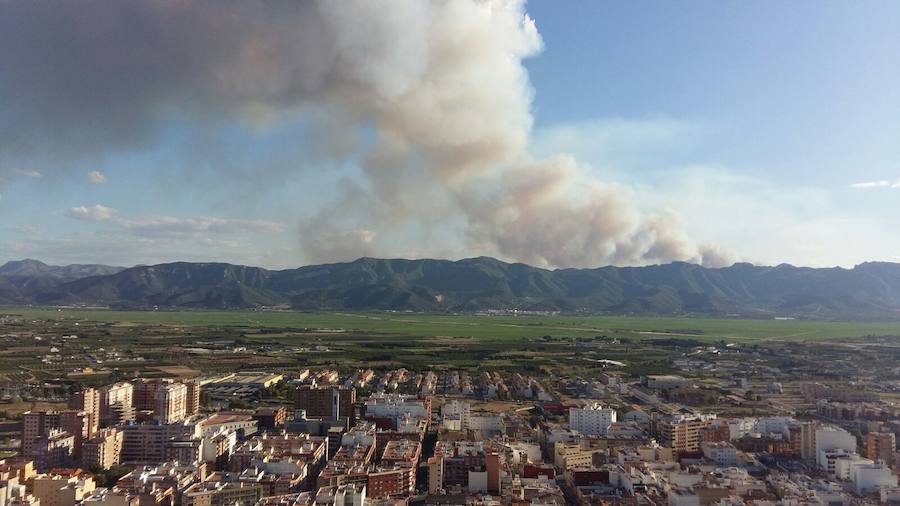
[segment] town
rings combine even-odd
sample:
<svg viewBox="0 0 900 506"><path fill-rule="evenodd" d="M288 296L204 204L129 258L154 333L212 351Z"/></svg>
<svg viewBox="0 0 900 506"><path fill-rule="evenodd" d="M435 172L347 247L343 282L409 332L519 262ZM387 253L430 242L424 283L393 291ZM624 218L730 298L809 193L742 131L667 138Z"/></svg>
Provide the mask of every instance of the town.
<svg viewBox="0 0 900 506"><path fill-rule="evenodd" d="M658 375L630 367L631 358L613 353L625 337L594 340L540 339L552 360L538 367L516 367L473 368L437 359L430 367L400 366L305 365L278 352L281 367L256 367L272 350L272 344L210 339L208 333L194 345L208 350L185 360L123 358L107 344L102 351L86 344L102 325L81 321L82 338L72 334L74 324L34 320L28 333L19 319L7 320L6 350L57 348L54 359L2 375L6 418L0 422L0 506L139 506L483 504L510 505L616 504L721 505L891 504L900 501L896 433L900 432L900 406L894 401L898 385L895 339L867 338L876 355L867 368L857 364L874 352L859 341L810 343L734 343L661 340L645 344L648 350L669 350ZM249 357L229 371L203 366L221 341L227 349L221 360L233 355ZM620 359L592 359L588 366L563 367L574 353L589 357L599 349ZM336 337L329 347L320 335L316 345L301 345L308 355L329 354L342 343ZM118 367L110 371L87 371L77 351ZM154 335L151 327L131 326L132 332ZM857 371L840 379L838 371Z"/></svg>

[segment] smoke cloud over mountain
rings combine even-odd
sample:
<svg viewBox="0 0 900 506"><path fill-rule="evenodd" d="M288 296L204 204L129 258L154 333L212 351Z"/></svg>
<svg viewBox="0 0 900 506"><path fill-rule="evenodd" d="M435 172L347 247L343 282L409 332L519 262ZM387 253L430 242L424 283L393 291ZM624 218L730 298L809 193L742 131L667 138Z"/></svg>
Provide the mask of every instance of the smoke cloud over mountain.
<svg viewBox="0 0 900 506"><path fill-rule="evenodd" d="M542 39L520 0L269 1L101 0L47 2L0 0L0 89L14 99L0 115L0 161L50 152L62 159L106 152L139 149L157 142L166 117L174 113L194 128L236 122L263 127L285 121L304 121L313 126L323 156L355 156L362 175L338 185L336 198L312 216L297 216L303 261L314 262L350 259L365 254L448 254L448 234L465 243L457 249L545 266L586 266L690 260L715 265L729 262L727 254L690 240L671 214L643 215L630 188L597 180L567 154L539 160L529 152L532 92L523 60L541 51ZM260 166L258 178L265 178L266 166Z"/></svg>

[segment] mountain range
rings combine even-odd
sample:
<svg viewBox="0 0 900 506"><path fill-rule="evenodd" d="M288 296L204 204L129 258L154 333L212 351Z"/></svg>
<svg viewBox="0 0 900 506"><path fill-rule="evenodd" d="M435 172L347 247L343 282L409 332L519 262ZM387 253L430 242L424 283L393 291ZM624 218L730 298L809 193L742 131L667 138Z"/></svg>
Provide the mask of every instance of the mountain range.
<svg viewBox="0 0 900 506"><path fill-rule="evenodd" d="M98 265L51 266L35 260L11 261L0 267L0 305L97 305L121 308L222 308L287 307L299 310L370 310L473 311L492 309L552 310L568 312L624 314L647 314L738 315L754 317L788 316L814 318L900 318L900 264L877 262L862 263L851 269L797 267L785 264L771 267L739 263L725 268L709 268L683 262L639 267L610 267L548 270L519 263L506 263L486 256L455 261L426 259L416 260L362 258L355 261L278 270L221 263L195 263L179 262L127 268Z"/></svg>

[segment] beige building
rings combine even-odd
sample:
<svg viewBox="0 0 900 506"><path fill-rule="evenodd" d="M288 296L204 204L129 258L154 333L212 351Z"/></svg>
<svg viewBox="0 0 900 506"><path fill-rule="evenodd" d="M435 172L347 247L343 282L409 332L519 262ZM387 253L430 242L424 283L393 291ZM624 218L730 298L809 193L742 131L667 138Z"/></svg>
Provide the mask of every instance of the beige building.
<svg viewBox="0 0 900 506"><path fill-rule="evenodd" d="M235 482L207 481L194 484L183 492L181 506L222 506L238 504L255 504L263 497L263 490L260 485Z"/></svg>
<svg viewBox="0 0 900 506"><path fill-rule="evenodd" d="M116 428L105 428L100 431L93 437L89 439L83 444L82 455L82 464L84 469L89 469L93 467L99 467L103 469L107 469L121 462L121 454L124 437L123 432Z"/></svg>
<svg viewBox="0 0 900 506"><path fill-rule="evenodd" d="M653 420L654 429L661 445L672 448L677 453L696 453L700 451L700 431L709 425L710 421L715 419L715 415L679 414L660 416Z"/></svg>
<svg viewBox="0 0 900 506"><path fill-rule="evenodd" d="M101 426L108 426L115 425L134 420L135 415L134 410L133 398L134 388L131 383L121 382L103 387L100 392L100 410Z"/></svg>
<svg viewBox="0 0 900 506"><path fill-rule="evenodd" d="M88 494L96 488L93 478L80 476L40 475L34 478L32 494L40 500L41 506L74 506Z"/></svg>
<svg viewBox="0 0 900 506"><path fill-rule="evenodd" d="M158 386L155 393L156 406L155 411L156 416L159 421L164 424L177 422L185 419L187 415L187 397L188 389L186 385L181 383L166 383Z"/></svg>
<svg viewBox="0 0 900 506"><path fill-rule="evenodd" d="M80 446L89 429L89 420L83 411L66 410L64 411L28 411L23 414L22 442L21 446L23 455L28 456L39 438L47 437L53 431L65 431L75 439L75 447L76 451L80 450Z"/></svg>
<svg viewBox="0 0 900 506"><path fill-rule="evenodd" d="M94 435L99 428L100 420L100 393L97 389L91 388L87 388L75 393L71 399L69 405L71 409L82 411L88 416L88 430L85 437L90 437Z"/></svg>
<svg viewBox="0 0 900 506"><path fill-rule="evenodd" d="M594 450L577 442L558 442L554 444L554 464L559 471L563 472L577 468L587 467L588 468L592 467Z"/></svg>

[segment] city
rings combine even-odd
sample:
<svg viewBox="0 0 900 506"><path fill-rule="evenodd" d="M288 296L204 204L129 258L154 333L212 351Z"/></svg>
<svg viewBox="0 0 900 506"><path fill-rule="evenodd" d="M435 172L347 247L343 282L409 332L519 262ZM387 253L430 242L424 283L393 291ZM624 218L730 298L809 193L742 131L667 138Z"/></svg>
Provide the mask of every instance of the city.
<svg viewBox="0 0 900 506"><path fill-rule="evenodd" d="M123 323L114 339L135 352L127 356L100 339L113 327L78 317L79 312L33 312L25 319L12 312L4 318L6 350L53 350L50 362L13 361L3 376L0 433L3 506L197 505L430 504L561 505L565 504L776 505L892 503L899 500L897 434L900 430L900 344L891 337L812 342L771 341L730 342L689 339L612 337L575 339L534 337L546 347L503 368L467 367L450 353L425 368L412 363L358 368L339 346L378 343L403 358L406 348L428 346L427 339L392 345L387 337L349 329L306 329L304 337L289 336L294 346L276 347L286 329ZM159 354L128 346L127 334L174 343L190 333L194 349ZM646 353L654 355L660 374L648 374L645 367L628 367ZM260 340L213 339L214 334L262 336ZM539 323L558 316L525 315L516 321ZM318 344L338 330L342 336L328 347Z"/></svg>

